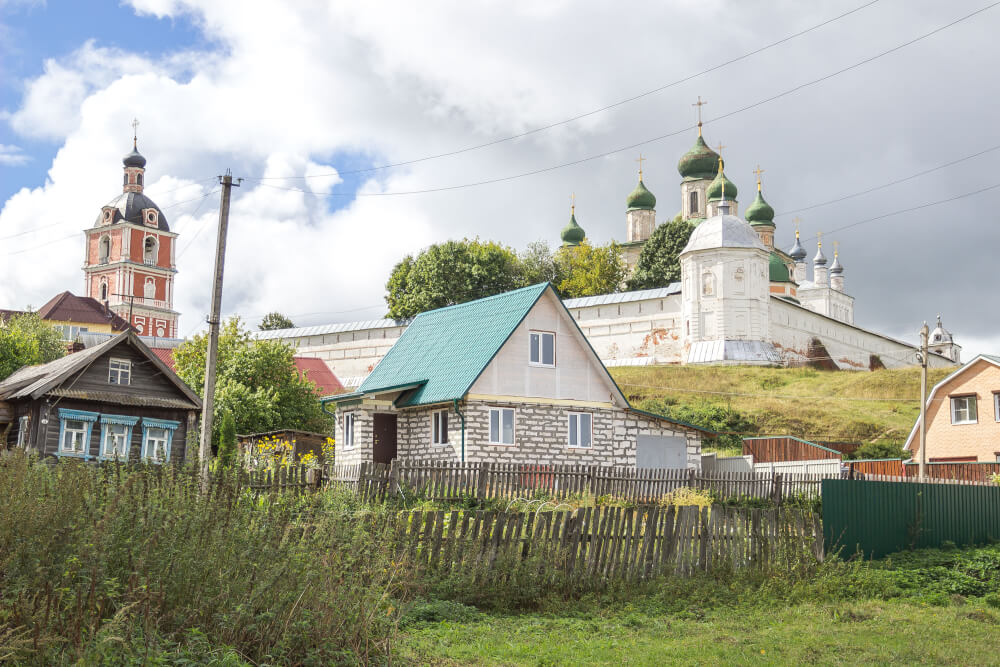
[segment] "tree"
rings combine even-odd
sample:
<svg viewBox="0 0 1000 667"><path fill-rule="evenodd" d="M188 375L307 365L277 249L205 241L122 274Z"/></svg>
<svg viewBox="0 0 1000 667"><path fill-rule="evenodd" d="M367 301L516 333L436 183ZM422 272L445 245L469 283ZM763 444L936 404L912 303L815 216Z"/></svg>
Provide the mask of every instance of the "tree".
<svg viewBox="0 0 1000 667"><path fill-rule="evenodd" d="M397 319L408 318L422 312L501 293L524 286L520 263L516 254L510 249L494 242L465 239L461 241L450 241L430 246L415 257L408 255L394 267L386 286L387 290L386 300L389 307L388 316Z"/></svg>
<svg viewBox="0 0 1000 667"><path fill-rule="evenodd" d="M294 324L289 318L278 312L269 312L262 320L258 328L260 331L295 328Z"/></svg>
<svg viewBox="0 0 1000 667"><path fill-rule="evenodd" d="M216 449L217 449L220 464L225 468L231 467L236 449L236 428L232 413L227 411L223 415L220 427L220 434Z"/></svg>
<svg viewBox="0 0 1000 667"><path fill-rule="evenodd" d="M585 241L577 246L565 246L560 248L555 255L555 261L560 279L557 288L563 298L574 298L615 292L619 290L627 274L627 268L623 259L620 246L613 242L606 246L592 246Z"/></svg>
<svg viewBox="0 0 1000 667"><path fill-rule="evenodd" d="M525 285L530 285L546 282L556 285L560 282L559 270L548 242L541 240L529 243L526 249L518 254L523 281Z"/></svg>
<svg viewBox="0 0 1000 667"><path fill-rule="evenodd" d="M842 457L846 460L891 459L907 459L911 458L911 454L903 449L901 443L895 442L879 441L881 442L870 442L863 445L851 453Z"/></svg>
<svg viewBox="0 0 1000 667"><path fill-rule="evenodd" d="M628 282L628 289L633 290L658 288L667 286L673 282L679 281L681 276L679 255L687 244L694 227L679 215L672 220L659 225L643 245L634 273Z"/></svg>
<svg viewBox="0 0 1000 667"><path fill-rule="evenodd" d="M0 380L4 379L23 366L46 363L62 357L66 352L66 347L59 332L33 312L12 315L6 323L0 323Z"/></svg>
<svg viewBox="0 0 1000 667"><path fill-rule="evenodd" d="M292 347L278 340L257 340L252 337L237 316L224 323L220 333L217 364L213 442L218 442L222 420L229 412L238 432L250 433L289 428L328 433L332 427L332 418L323 412L316 397L314 384L300 375L294 363ZM204 377L207 348L207 334L200 334L175 349L174 357L178 375L199 395L204 394Z"/></svg>

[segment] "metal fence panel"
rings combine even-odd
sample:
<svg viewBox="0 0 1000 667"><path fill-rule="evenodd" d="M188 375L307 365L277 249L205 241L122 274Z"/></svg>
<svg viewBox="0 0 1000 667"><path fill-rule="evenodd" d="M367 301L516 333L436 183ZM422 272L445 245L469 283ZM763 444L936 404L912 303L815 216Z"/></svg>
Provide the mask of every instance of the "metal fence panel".
<svg viewBox="0 0 1000 667"><path fill-rule="evenodd" d="M902 549L938 547L947 541L961 546L987 543L1000 537L1000 487L969 485L827 479L822 482L824 540L828 553L840 550L842 557L860 553L867 558L879 558Z"/></svg>

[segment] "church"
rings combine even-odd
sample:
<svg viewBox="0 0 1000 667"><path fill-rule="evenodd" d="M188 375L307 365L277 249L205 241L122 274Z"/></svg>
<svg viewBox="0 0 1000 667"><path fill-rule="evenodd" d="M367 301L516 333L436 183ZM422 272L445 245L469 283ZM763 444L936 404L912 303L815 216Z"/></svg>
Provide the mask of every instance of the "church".
<svg viewBox="0 0 1000 667"><path fill-rule="evenodd" d="M681 281L661 288L568 299L563 302L606 367L663 364L711 364L793 366L807 365L832 370L870 370L918 365L918 342L901 341L855 324L854 297L848 293L844 266L837 251L829 261L819 240L811 260L796 231L793 245L786 251L776 246L775 211L764 197L759 167L754 199L740 217L737 186L726 177L723 158L705 143L700 118L694 146L679 159L681 218L695 227L686 246L680 254ZM408 323L386 319L259 332L257 337L282 339L296 347L299 355L323 358L348 388L358 387L406 328ZM656 198L643 181L640 161L639 182L625 200L625 240L621 245L629 272L634 270L644 244L656 229ZM929 363L932 367L961 364L960 347L939 320L931 336ZM575 205L560 238L565 246L582 244L587 235L576 219Z"/></svg>

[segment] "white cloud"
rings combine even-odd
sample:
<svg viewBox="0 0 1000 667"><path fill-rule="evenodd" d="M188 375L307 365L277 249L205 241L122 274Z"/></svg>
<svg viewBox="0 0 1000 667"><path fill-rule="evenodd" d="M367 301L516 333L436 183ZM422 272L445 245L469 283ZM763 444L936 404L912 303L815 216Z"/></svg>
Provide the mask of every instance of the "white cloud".
<svg viewBox="0 0 1000 667"><path fill-rule="evenodd" d="M30 161L30 157L24 153L20 147L13 145L0 144L0 165L12 166L16 166L24 164Z"/></svg>
<svg viewBox="0 0 1000 667"><path fill-rule="evenodd" d="M92 223L100 206L118 192L120 156L129 149L131 117L140 118L139 147L148 159L149 192L182 236L175 305L182 311L182 333L198 326L207 310L218 193L200 201L185 201L213 191L212 177L231 167L235 176L283 178L246 181L234 192L224 311L256 315L280 309L301 323L379 317L388 271L403 254L449 237L480 236L518 247L540 237L554 242L568 215L569 194L577 193L577 218L595 242L624 237L624 199L635 183L635 150L535 176L492 185L416 196L378 196L477 181L554 166L691 125L695 95L707 98L709 119L859 59L955 16L955 9L927 0L911 11L881 4L758 57L612 111L479 151L360 174L351 170L455 150L544 125L663 84L844 11L844 3L779 3L763 7L706 2L641 5L551 2L238 3L201 0L132 0L137 11L166 20L193 20L215 51L151 57L86 43L67 58L48 61L7 120L18 133L62 142L45 182L11 196L0 213L0 237L30 231L0 245L0 256L77 232L77 238L4 258L0 266L0 306L42 302L58 290L82 286L82 228ZM983 87L968 64L971 52L991 52L992 38L985 23L973 22L889 58L774 103L706 126L707 138L727 143L727 171L741 189L741 208L751 201L753 164L764 165L767 198L779 211L836 197L982 149L978 127L992 127L990 100L958 110L949 99ZM1000 233L978 201L971 201L862 226L841 235L849 288L856 294L859 324L893 331L943 310L955 336L983 337L1000 325L1000 313L975 309L983 293L954 287L976 284L982 264L967 258L942 271L942 258L998 246ZM996 173L983 161L841 205L805 212L804 235L969 189ZM671 218L679 206L676 160L693 142L692 132L645 146L646 182L659 198L659 219ZM360 197L318 197L303 193L350 192L362 178ZM778 238L790 246L791 224L779 217Z"/></svg>

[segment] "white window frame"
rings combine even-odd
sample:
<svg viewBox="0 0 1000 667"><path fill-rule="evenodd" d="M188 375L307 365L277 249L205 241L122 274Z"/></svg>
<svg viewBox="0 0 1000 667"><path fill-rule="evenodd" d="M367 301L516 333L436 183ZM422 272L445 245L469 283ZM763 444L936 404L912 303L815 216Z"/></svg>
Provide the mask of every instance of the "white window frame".
<svg viewBox="0 0 1000 667"><path fill-rule="evenodd" d="M142 456L143 460L154 463L163 463L169 461L169 449L171 445L170 430L164 427L158 426L147 426L144 428L143 439ZM162 445L164 456L160 457L156 456L156 446ZM162 432L162 437L154 437L160 434L155 432Z"/></svg>
<svg viewBox="0 0 1000 667"><path fill-rule="evenodd" d="M90 428L89 423L84 420L71 418L67 418L63 420L63 427L60 435L59 450L61 454L67 454L77 456L85 456L88 452ZM71 437L71 440L79 443L80 447L71 449L66 447L67 436L80 436L78 437Z"/></svg>
<svg viewBox="0 0 1000 667"><path fill-rule="evenodd" d="M514 408L504 407L491 407L489 412L488 435L488 441L491 445L514 446L516 443L516 412ZM504 442L503 425L503 417L506 412L511 413L511 437L510 442ZM494 415L497 415L497 439L493 439L493 431Z"/></svg>
<svg viewBox="0 0 1000 667"><path fill-rule="evenodd" d="M100 454L101 458L114 459L124 461L128 459L129 440L131 433L131 429L128 425L115 423L108 423L103 430L103 435Z"/></svg>
<svg viewBox="0 0 1000 667"><path fill-rule="evenodd" d="M431 444L437 446L446 446L449 444L448 431L448 409L433 411L430 416L431 436Z"/></svg>
<svg viewBox="0 0 1000 667"><path fill-rule="evenodd" d="M349 449L354 447L356 421L354 412L348 412L344 414L343 423L343 432L344 448Z"/></svg>
<svg viewBox="0 0 1000 667"><path fill-rule="evenodd" d="M30 427L30 415L24 415L19 418L17 444L15 445L19 448L26 449L31 445L28 437L28 431Z"/></svg>
<svg viewBox="0 0 1000 667"><path fill-rule="evenodd" d="M557 362L556 345L556 332L537 330L529 330L529 366L548 368L554 368ZM552 359L551 363L544 363L544 340L546 336L551 337L552 343ZM538 340L537 350L533 344L536 336ZM533 358L533 354L537 351L537 360Z"/></svg>
<svg viewBox="0 0 1000 667"><path fill-rule="evenodd" d="M131 360L113 357L109 359L109 373L108 380L109 384L114 384L127 386L130 385L131 375Z"/></svg>
<svg viewBox="0 0 1000 667"><path fill-rule="evenodd" d="M593 414L588 412L569 412L567 415L567 447L577 449L593 449ZM587 444L582 444L582 440L581 436L585 431L579 427L585 420L589 426L586 430L588 438ZM576 435L577 442L573 443L574 425L575 421Z"/></svg>
<svg viewBox="0 0 1000 667"><path fill-rule="evenodd" d="M978 414L977 395L973 394L954 396L950 397L951 417L951 422L953 425L974 424L978 423ZM967 401L971 399L973 407L971 411L967 402L962 410L965 412L965 419L959 419L959 409L957 403L959 401ZM975 413L971 418L969 417L970 411Z"/></svg>
<svg viewBox="0 0 1000 667"><path fill-rule="evenodd" d="M994 392L993 395L994 401L995 421L1000 423L1000 392Z"/></svg>

